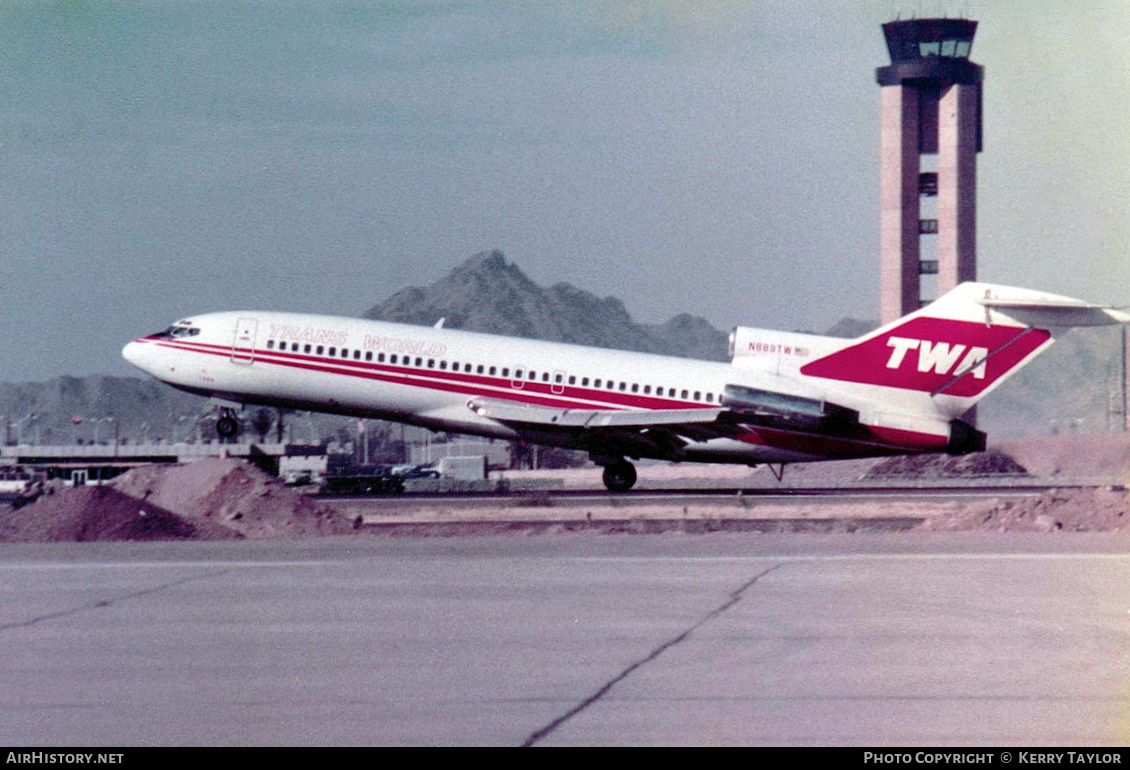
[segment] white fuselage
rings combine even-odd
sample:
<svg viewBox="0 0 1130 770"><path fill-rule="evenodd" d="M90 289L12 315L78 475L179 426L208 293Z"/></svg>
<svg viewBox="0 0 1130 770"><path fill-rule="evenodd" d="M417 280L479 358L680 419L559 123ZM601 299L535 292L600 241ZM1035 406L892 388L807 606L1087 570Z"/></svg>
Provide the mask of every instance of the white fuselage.
<svg viewBox="0 0 1130 770"><path fill-rule="evenodd" d="M127 344L122 355L133 364L169 385L231 404L255 404L394 420L438 430L585 448L576 431L533 426L519 430L479 414L468 405L472 399L490 399L565 410L685 410L719 408L724 388L733 384L795 394L799 385L787 367L736 365L434 328L326 316L244 311L201 315L163 332ZM881 441L846 442L826 436L814 444L812 436L752 431L745 435L688 442L677 459L741 463L781 462L888 453L894 448ZM826 395L806 385L802 395L819 399Z"/></svg>

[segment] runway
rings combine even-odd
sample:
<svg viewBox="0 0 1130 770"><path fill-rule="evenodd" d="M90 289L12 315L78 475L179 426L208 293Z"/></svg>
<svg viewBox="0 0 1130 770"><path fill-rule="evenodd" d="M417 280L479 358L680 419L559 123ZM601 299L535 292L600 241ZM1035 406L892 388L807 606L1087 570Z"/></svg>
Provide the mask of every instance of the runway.
<svg viewBox="0 0 1130 770"><path fill-rule="evenodd" d="M503 537L402 539L360 538L296 542L0 545L0 743L13 746L279 745L1116 745L1130 738L1130 552L1125 535L906 533L879 535L710 535Z"/></svg>

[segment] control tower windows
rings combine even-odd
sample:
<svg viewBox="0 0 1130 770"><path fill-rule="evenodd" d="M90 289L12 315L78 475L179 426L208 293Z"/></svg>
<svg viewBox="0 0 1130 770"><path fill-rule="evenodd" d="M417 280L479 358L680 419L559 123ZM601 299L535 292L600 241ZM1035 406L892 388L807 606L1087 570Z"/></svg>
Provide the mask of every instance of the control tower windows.
<svg viewBox="0 0 1130 770"><path fill-rule="evenodd" d="M949 58L968 58L971 47L971 41L965 40L951 40L937 41L922 41L918 42L919 56L924 57L939 56Z"/></svg>

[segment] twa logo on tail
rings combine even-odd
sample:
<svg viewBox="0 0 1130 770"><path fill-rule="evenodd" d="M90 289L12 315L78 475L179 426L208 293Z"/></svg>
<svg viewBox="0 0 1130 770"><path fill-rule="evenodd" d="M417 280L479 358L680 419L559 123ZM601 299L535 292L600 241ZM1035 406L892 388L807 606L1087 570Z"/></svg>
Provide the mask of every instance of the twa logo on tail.
<svg viewBox="0 0 1130 770"><path fill-rule="evenodd" d="M916 315L870 338L866 338L801 368L801 373L808 376L961 397L977 397L1025 362L1029 357L1047 344L1051 336L1047 331L1012 325L997 325Z"/></svg>
<svg viewBox="0 0 1130 770"><path fill-rule="evenodd" d="M932 370L939 375L948 375L952 372L954 376L958 376L972 369L972 376L977 379L985 379L986 369L984 362L988 355L988 348L971 346L960 365L953 369L958 360L967 349L966 345L890 336L887 340L887 345L893 349L885 367L889 369L900 369L909 351L917 351L918 355L917 368L919 372L928 372Z"/></svg>

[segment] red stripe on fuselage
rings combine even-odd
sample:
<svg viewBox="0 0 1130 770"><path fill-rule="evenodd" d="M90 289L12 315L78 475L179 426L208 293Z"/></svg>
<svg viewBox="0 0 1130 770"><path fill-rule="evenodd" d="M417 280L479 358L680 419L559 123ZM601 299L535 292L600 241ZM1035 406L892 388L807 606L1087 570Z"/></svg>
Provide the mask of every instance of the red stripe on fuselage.
<svg viewBox="0 0 1130 770"><path fill-rule="evenodd" d="M704 407L704 402L682 401L566 385L521 380L523 388L515 388L510 384L514 379L462 373L443 370L407 368L384 364L272 351L234 348L236 356L254 357L255 362L291 368L353 377L470 396L494 397L536 405L572 409L631 409L664 410ZM232 357L233 347L177 340L143 338L138 342L148 342L166 348L227 358ZM570 395L551 393L554 386L569 389Z"/></svg>

